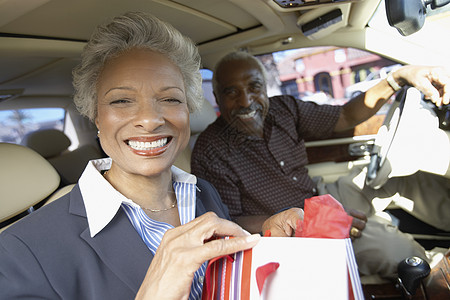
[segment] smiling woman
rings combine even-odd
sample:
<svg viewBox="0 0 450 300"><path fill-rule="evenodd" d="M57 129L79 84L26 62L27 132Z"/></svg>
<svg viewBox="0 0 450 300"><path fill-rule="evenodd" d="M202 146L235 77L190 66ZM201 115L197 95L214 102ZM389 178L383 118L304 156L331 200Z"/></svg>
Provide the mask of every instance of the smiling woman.
<svg viewBox="0 0 450 300"><path fill-rule="evenodd" d="M188 297L199 298L202 288L200 279L204 273L206 259L248 248L256 244L257 236L249 236L238 226L226 220L229 214L212 186L172 166L176 157L185 147L189 138L189 110L197 106L194 100L201 90L198 54L194 45L170 26L149 15L138 13L130 13L115 19L108 27L101 27L94 34L83 55L81 66L75 72L76 99L79 109L97 124L102 147L111 158L90 162L77 185L71 193L4 231L1 237L0 288L5 297L14 297L23 293L44 298L79 298L126 299L151 293L152 297L161 298L161 294L173 293L174 298ZM224 243L218 252L203 242L214 235L233 235L239 237L229 241L214 241L210 243ZM57 249L50 246L35 229L58 243ZM97 57L92 57L91 48L101 48L107 51L96 51ZM37 285L26 284L31 275ZM125 277L132 282L116 280L128 273ZM68 255L82 259L64 259ZM131 38L136 36L143 38L138 41ZM77 268L81 272L70 272ZM197 193L197 186L202 192Z"/></svg>
<svg viewBox="0 0 450 300"><path fill-rule="evenodd" d="M128 13L114 19L110 24L98 28L85 48L80 66L74 71L75 100L82 114L95 122L102 147L110 157L89 162L78 183L70 193L40 209L2 232L0 236L0 290L5 298L14 298L26 295L37 298L92 299L199 299L202 294L203 279L207 260L253 247L259 240L259 234L251 235L231 221L226 207L211 184L173 166L175 159L187 145L189 138L189 111L197 109L201 85L199 57L196 46L171 26L150 15L143 13ZM286 219L293 225L300 218L299 209L293 209L294 214L282 213L266 221L267 228L280 227ZM233 235L233 239L211 239Z"/></svg>

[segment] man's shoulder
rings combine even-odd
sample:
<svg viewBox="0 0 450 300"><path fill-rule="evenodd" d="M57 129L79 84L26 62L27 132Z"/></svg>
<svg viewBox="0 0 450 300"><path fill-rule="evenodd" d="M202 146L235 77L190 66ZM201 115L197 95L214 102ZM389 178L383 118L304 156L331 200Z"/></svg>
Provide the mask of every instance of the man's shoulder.
<svg viewBox="0 0 450 300"><path fill-rule="evenodd" d="M273 96L269 98L270 103L270 107L277 108L281 108L290 109L300 107L308 104L309 103L299 99L298 99L290 95L276 95L278 96Z"/></svg>
<svg viewBox="0 0 450 300"><path fill-rule="evenodd" d="M339 115L340 109L341 111L341 106L328 104L318 104L314 102L301 100L289 95L282 95L270 97L270 109L274 114L278 114L291 113L295 115L303 116L313 116L327 114L335 115Z"/></svg>
<svg viewBox="0 0 450 300"><path fill-rule="evenodd" d="M220 117L208 126L198 137L195 143L193 151L193 156L202 156L208 151L222 152L226 150L229 145L230 135L230 129L227 123Z"/></svg>
<svg viewBox="0 0 450 300"><path fill-rule="evenodd" d="M216 134L222 130L226 125L226 124L223 119L224 118L218 117L215 121L208 125L206 129L200 133L200 134L197 140L201 140L212 137L216 136Z"/></svg>
<svg viewBox="0 0 450 300"><path fill-rule="evenodd" d="M278 96L273 96L269 98L270 103L268 115L269 115L271 120L275 121L276 124L281 120L292 122L295 122L299 115L299 111L304 108L303 107L304 102L301 100L299 100L290 95L276 95Z"/></svg>
<svg viewBox="0 0 450 300"><path fill-rule="evenodd" d="M234 160L235 162L237 156L242 156L245 149L246 148L247 136L241 134L223 120L223 122L215 122L209 126L206 130L202 132L196 141L193 150L191 158L191 170L193 174L203 176L207 179L206 173L212 170L220 173L228 169L228 167Z"/></svg>
<svg viewBox="0 0 450 300"><path fill-rule="evenodd" d="M295 101L297 99L290 95L277 95L269 97L269 100L275 102L291 101Z"/></svg>

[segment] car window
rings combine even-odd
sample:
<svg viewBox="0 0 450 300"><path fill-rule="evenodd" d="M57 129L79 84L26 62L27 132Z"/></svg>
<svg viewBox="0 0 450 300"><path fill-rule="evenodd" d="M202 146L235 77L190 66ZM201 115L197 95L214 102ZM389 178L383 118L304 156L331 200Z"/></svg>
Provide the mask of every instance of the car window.
<svg viewBox="0 0 450 300"><path fill-rule="evenodd" d="M30 132L42 129L48 129L52 128L64 131L64 124L66 112L61 108L30 108L28 109L6 110L0 111L0 142L4 142L20 144L25 135Z"/></svg>
<svg viewBox="0 0 450 300"><path fill-rule="evenodd" d="M215 97L213 93L212 80L213 73L211 70L207 69L202 69L200 70L202 77L202 86L205 99L209 101L215 110L217 115L219 115L219 109L215 99Z"/></svg>
<svg viewBox="0 0 450 300"><path fill-rule="evenodd" d="M354 97L364 92L386 77L388 73L401 65L391 60L369 52L352 48L328 47L312 47L287 50L257 56L266 68L267 74L267 92L269 96L282 95L291 95L296 98L305 101L310 101L320 104L342 105ZM382 122L390 104L390 101L373 118L358 126L366 130L354 132L356 135L373 134L377 132L379 126ZM202 69L203 86L204 96L212 105L219 115L219 110L212 91L212 70Z"/></svg>
<svg viewBox="0 0 450 300"><path fill-rule="evenodd" d="M366 51L351 48L329 47L312 47L276 52L258 56L266 68L268 75L268 96L287 94L304 101L310 101L320 104L342 105L354 97L366 91L388 75L388 73L401 65L391 60ZM355 134L372 134L377 132L379 126L382 122L389 106L389 103L377 113L375 125L370 125L368 130ZM375 123L373 119L362 125L359 128L368 128L367 124Z"/></svg>
<svg viewBox="0 0 450 300"><path fill-rule="evenodd" d="M312 47L276 52L258 56L265 66L268 74L268 96L287 94L306 101L313 101L322 104L342 104L348 101L353 96L346 93L346 89L358 83L369 82L366 86L362 87L357 91L363 92L376 83L375 81L386 77L387 73L400 65L390 60L368 52L351 48L323 47Z"/></svg>

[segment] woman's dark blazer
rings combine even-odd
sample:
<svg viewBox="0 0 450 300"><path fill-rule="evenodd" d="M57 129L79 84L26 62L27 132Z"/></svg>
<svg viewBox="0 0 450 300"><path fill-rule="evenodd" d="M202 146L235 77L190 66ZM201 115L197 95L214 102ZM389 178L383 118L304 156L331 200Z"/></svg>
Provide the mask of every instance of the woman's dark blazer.
<svg viewBox="0 0 450 300"><path fill-rule="evenodd" d="M0 236L0 299L7 299L79 299L134 299L147 271L153 256L121 208L111 222L93 238L90 237L85 208L78 184L71 192L50 204L39 209L7 229ZM228 209L221 201L219 195L213 186L202 179L198 179L196 217L213 210L220 217L229 219Z"/></svg>

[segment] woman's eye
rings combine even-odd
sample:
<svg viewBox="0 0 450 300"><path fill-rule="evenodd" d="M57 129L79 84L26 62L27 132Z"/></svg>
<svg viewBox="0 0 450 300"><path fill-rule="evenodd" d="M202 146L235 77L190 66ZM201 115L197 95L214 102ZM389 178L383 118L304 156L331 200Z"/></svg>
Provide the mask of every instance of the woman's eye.
<svg viewBox="0 0 450 300"><path fill-rule="evenodd" d="M163 100L166 102L171 103L182 103L182 101L178 99L174 98L168 98Z"/></svg>
<svg viewBox="0 0 450 300"><path fill-rule="evenodd" d="M128 99L116 99L118 100L113 100L109 103L112 104L123 104L128 103L131 101Z"/></svg>

